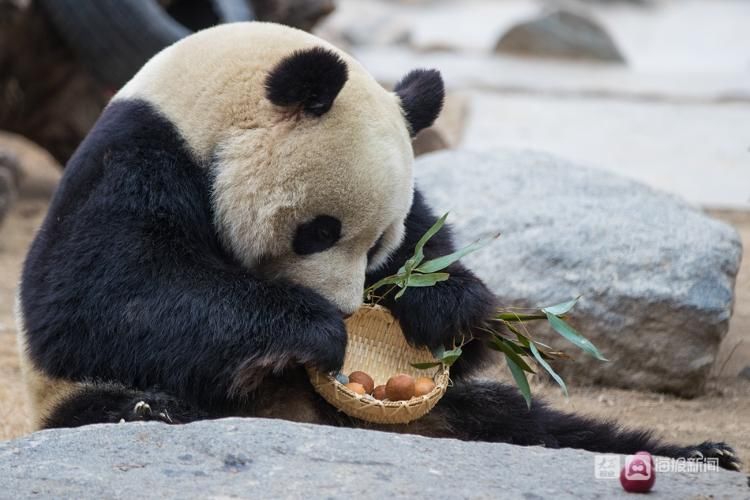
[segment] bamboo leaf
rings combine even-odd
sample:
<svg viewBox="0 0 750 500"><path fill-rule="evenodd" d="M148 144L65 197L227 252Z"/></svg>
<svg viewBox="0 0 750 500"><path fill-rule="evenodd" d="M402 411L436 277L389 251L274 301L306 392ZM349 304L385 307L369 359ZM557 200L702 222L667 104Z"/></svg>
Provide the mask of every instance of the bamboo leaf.
<svg viewBox="0 0 750 500"><path fill-rule="evenodd" d="M554 352L550 353L547 349L552 349L544 343L537 341L533 341L524 335L517 332L518 341L520 345L518 349L523 349L526 355L532 356L530 345L533 343L538 350L541 355L545 359L555 359L555 354L560 354Z"/></svg>
<svg viewBox="0 0 750 500"><path fill-rule="evenodd" d="M427 231L420 239L417 243L415 247L415 255L422 253L423 249L425 245L444 225L449 213L447 212L439 218Z"/></svg>
<svg viewBox="0 0 750 500"><path fill-rule="evenodd" d="M504 313L499 313L494 319L502 321L515 322L520 322L546 319L546 314L525 314L519 313L508 312Z"/></svg>
<svg viewBox="0 0 750 500"><path fill-rule="evenodd" d="M506 357L513 359L514 363L525 371L532 373L535 371L528 366L528 365L519 355L513 348L506 344L507 341L494 336L491 340L491 347L504 353Z"/></svg>
<svg viewBox="0 0 750 500"><path fill-rule="evenodd" d="M408 278L412 271L414 267L418 264L417 260L418 256L416 254L409 258L405 263L399 270L398 275Z"/></svg>
<svg viewBox="0 0 750 500"><path fill-rule="evenodd" d="M526 336L518 332L514 332L522 346L527 347L528 347L531 342Z"/></svg>
<svg viewBox="0 0 750 500"><path fill-rule="evenodd" d="M398 284L404 279L397 275L393 275L384 278L380 280L366 289L364 293L367 299L368 294L373 292L382 287L391 284Z"/></svg>
<svg viewBox="0 0 750 500"><path fill-rule="evenodd" d="M545 307L540 310L546 314L551 314L557 316L563 316L572 309L581 297L580 295L577 297L569 301L551 306Z"/></svg>
<svg viewBox="0 0 750 500"><path fill-rule="evenodd" d="M437 273L423 274L411 274L408 279L406 283L406 287L423 287L432 286L438 282L447 280L449 277L449 273Z"/></svg>
<svg viewBox="0 0 750 500"><path fill-rule="evenodd" d="M499 233L496 235L478 240L457 251L450 254L426 261L416 268L417 271L424 273L430 273L442 270L461 259L466 255L480 249L499 237Z"/></svg>
<svg viewBox="0 0 750 500"><path fill-rule="evenodd" d="M564 381L543 358L534 343L531 343L529 347L533 355L536 359L539 364L549 373L562 389L566 397L568 396L568 393L566 385Z"/></svg>
<svg viewBox="0 0 750 500"><path fill-rule="evenodd" d="M408 277L411 271L423 261L424 257L423 249L426 244L444 225L448 215L447 212L437 220L418 241L415 247L414 253L412 257L408 259L404 266L404 271Z"/></svg>
<svg viewBox="0 0 750 500"><path fill-rule="evenodd" d="M440 358L442 362L448 366L452 366L461 355L463 350L459 347L457 348L450 350L444 352Z"/></svg>
<svg viewBox="0 0 750 500"><path fill-rule="evenodd" d="M411 363L411 366L417 369L427 369L435 367L441 365L441 362L427 362L423 363Z"/></svg>
<svg viewBox="0 0 750 500"><path fill-rule="evenodd" d="M551 326L555 331L575 345L596 358L603 361L608 361L590 341L585 338L564 321L553 314L547 313L548 320Z"/></svg>
<svg viewBox="0 0 750 500"><path fill-rule="evenodd" d="M439 347L433 350L433 355L440 361L420 363L411 363L411 366L418 369L427 369L444 364L451 367L461 355L462 351L460 347L446 351L441 345Z"/></svg>
<svg viewBox="0 0 750 500"><path fill-rule="evenodd" d="M513 377L520 391L526 402L528 408L530 409L532 404L530 387L524 371L510 358L506 354L506 361Z"/></svg>
<svg viewBox="0 0 750 500"><path fill-rule="evenodd" d="M518 337L521 337L526 338L526 336L519 331L516 327L509 322L505 321L502 321L502 324Z"/></svg>

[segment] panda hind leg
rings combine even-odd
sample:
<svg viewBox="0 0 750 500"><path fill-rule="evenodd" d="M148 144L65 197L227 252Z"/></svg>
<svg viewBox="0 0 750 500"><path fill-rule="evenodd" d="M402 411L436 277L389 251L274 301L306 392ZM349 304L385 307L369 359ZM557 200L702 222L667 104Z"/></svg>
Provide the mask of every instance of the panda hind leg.
<svg viewBox="0 0 750 500"><path fill-rule="evenodd" d="M732 447L722 442L706 442L692 446L681 446L664 443L654 437L650 431L626 429L615 423L559 411L549 407L542 401L534 400L531 409L527 408L525 401L515 388L501 383L472 381L467 383L457 383L446 394L436 407L457 439L511 443L521 445L538 445L554 448L578 448L600 453L634 454L639 451L647 451L654 455L706 462L711 461L726 469L739 470L741 463Z"/></svg>
<svg viewBox="0 0 750 500"><path fill-rule="evenodd" d="M169 424L179 424L211 418L207 413L177 398L163 392L133 390L117 384L86 384L57 403L44 419L42 428L75 427L98 423L114 423L136 421L159 421Z"/></svg>

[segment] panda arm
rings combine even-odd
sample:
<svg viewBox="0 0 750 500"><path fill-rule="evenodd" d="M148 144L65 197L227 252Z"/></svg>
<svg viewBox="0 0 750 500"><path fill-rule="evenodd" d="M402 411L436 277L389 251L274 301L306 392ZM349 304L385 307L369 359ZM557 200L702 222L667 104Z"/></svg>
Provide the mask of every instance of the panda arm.
<svg viewBox="0 0 750 500"><path fill-rule="evenodd" d="M451 275L449 279L430 287L408 288L401 298L396 300L393 293L386 296L381 303L389 309L399 321L408 340L417 345L425 345L432 348L442 345L450 347L456 337L460 340L461 332L474 336L481 336L480 328L491 315L495 306L495 297L482 281L460 263L455 263L445 270ZM412 207L406 221L406 233L401 246L390 255L387 264L366 276L368 286L381 278L395 273L413 253L416 243L427 230L436 222L437 218L427 204L419 191L415 189ZM428 241L424 249L426 259L448 254L455 250L450 227L446 225ZM482 342L473 341L464 349L463 366L476 366L487 356ZM457 366L455 372L460 372L465 367Z"/></svg>
<svg viewBox="0 0 750 500"><path fill-rule="evenodd" d="M109 380L140 389L155 387L195 402L226 402L229 394L242 394L257 385L268 371L279 370L289 362L312 363L324 370L338 369L343 361L347 333L337 308L311 290L279 281L263 281L238 265L221 248L212 222L208 176L185 156L149 149L107 152L105 158L89 165L89 158L102 158L83 147L83 153L69 164L48 216L28 256L22 280L21 301L28 350L34 365L53 378ZM168 139L157 137L153 140L168 144Z"/></svg>

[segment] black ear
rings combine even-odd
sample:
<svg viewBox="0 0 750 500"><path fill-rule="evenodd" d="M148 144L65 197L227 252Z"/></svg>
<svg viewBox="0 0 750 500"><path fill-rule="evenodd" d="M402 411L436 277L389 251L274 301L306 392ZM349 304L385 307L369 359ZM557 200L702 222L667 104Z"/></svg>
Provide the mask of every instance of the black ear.
<svg viewBox="0 0 750 500"><path fill-rule="evenodd" d="M348 77L348 70L346 64L341 57L329 50L321 47L315 47L310 49L296 51L279 62L266 78L265 82L266 96L274 104L280 106L298 106L306 112L315 116L322 116L330 109L336 97L343 87Z"/></svg>
<svg viewBox="0 0 750 500"><path fill-rule="evenodd" d="M408 122L412 138L421 130L432 125L442 109L445 94L443 81L439 72L435 70L416 69L410 72L394 87L394 91L399 97Z"/></svg>

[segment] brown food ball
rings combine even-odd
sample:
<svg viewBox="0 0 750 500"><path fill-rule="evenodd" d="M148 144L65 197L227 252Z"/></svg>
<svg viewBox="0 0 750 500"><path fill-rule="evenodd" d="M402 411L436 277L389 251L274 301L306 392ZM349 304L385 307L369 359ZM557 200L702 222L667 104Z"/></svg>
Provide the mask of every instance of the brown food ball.
<svg viewBox="0 0 750 500"><path fill-rule="evenodd" d="M358 383L362 385L368 394L372 393L374 388L374 381L367 373L360 371L353 371L349 376L349 381Z"/></svg>
<svg viewBox="0 0 750 500"><path fill-rule="evenodd" d="M436 385L433 380L427 377L421 377L416 380L415 385L415 396L419 397L430 393L434 389Z"/></svg>
<svg viewBox="0 0 750 500"><path fill-rule="evenodd" d="M398 401L409 400L414 396L415 384L414 378L406 374L399 374L392 377L387 381L385 390L387 399L394 401Z"/></svg>
<svg viewBox="0 0 750 500"><path fill-rule="evenodd" d="M345 384L345 386L354 392L360 395L362 395L366 394L366 391L362 384L354 382L350 382L347 384Z"/></svg>
<svg viewBox="0 0 750 500"><path fill-rule="evenodd" d="M380 385L376 387L375 387L372 393L372 395L375 399L382 400L386 399L386 386L384 385Z"/></svg>

